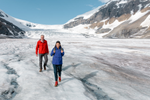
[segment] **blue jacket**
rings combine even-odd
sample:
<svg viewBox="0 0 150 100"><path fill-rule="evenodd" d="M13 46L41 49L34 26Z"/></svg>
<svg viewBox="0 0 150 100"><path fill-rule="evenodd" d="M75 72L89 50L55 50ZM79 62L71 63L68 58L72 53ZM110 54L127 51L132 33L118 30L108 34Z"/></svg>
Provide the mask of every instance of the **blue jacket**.
<svg viewBox="0 0 150 100"><path fill-rule="evenodd" d="M53 56L52 64L57 65L62 65L63 64L62 59L63 55L64 57L64 53L65 52L61 53L61 47L58 49L56 46L55 49L55 53L52 51L54 51L54 47L52 50L50 55ZM64 49L63 50L64 52Z"/></svg>

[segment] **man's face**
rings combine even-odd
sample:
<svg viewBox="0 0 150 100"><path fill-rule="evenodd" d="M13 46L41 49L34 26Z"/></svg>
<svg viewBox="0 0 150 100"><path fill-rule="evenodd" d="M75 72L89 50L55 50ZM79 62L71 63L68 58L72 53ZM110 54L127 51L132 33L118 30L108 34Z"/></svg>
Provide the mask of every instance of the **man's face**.
<svg viewBox="0 0 150 100"><path fill-rule="evenodd" d="M41 36L41 40L43 41L44 40L44 36Z"/></svg>

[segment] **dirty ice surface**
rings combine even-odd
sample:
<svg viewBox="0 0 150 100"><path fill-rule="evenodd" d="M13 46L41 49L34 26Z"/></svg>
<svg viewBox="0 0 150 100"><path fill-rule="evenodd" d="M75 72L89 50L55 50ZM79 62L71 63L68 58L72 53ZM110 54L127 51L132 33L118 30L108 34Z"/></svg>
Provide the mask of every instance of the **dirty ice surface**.
<svg viewBox="0 0 150 100"><path fill-rule="evenodd" d="M48 56L49 59L46 71L39 73L38 58L35 54L35 49L36 43L39 39L0 39L0 100L150 100L150 40L144 40L146 39L138 40L128 40L130 39L123 40L115 39L111 40L105 39L101 39L94 37L89 37L84 35L80 35L76 36L68 37L63 36L55 37L55 36L47 38L46 39L48 42L50 52L56 41L59 40L62 42L62 45L65 50L65 55L63 59L64 60L62 78L62 82L59 83L58 87L54 87L54 79L53 68L51 63L52 57Z"/></svg>

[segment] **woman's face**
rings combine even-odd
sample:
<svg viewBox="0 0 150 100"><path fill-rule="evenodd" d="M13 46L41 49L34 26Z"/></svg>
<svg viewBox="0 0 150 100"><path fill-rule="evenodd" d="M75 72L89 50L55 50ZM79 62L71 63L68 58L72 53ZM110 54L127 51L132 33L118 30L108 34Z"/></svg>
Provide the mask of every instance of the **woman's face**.
<svg viewBox="0 0 150 100"><path fill-rule="evenodd" d="M56 47L59 48L60 46L60 44L58 43L56 43Z"/></svg>

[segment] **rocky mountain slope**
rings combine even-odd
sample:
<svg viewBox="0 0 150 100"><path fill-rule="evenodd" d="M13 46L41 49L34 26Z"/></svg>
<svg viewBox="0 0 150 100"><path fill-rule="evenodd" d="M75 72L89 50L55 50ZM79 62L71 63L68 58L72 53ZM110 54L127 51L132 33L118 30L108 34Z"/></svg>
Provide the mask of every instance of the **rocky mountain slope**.
<svg viewBox="0 0 150 100"><path fill-rule="evenodd" d="M20 37L24 36L25 31L16 25L17 22L19 24L16 20L16 22L13 20L13 18L6 14L2 11L0 9L0 38L3 37L9 36L10 37Z"/></svg>
<svg viewBox="0 0 150 100"><path fill-rule="evenodd" d="M90 16L80 15L71 20L64 25L64 28L67 29L74 31L74 30L78 30L78 32L94 33L100 35L104 38L150 38L150 27L149 29L150 23L150 0L111 0L109 2L95 10L95 12L91 12Z"/></svg>

